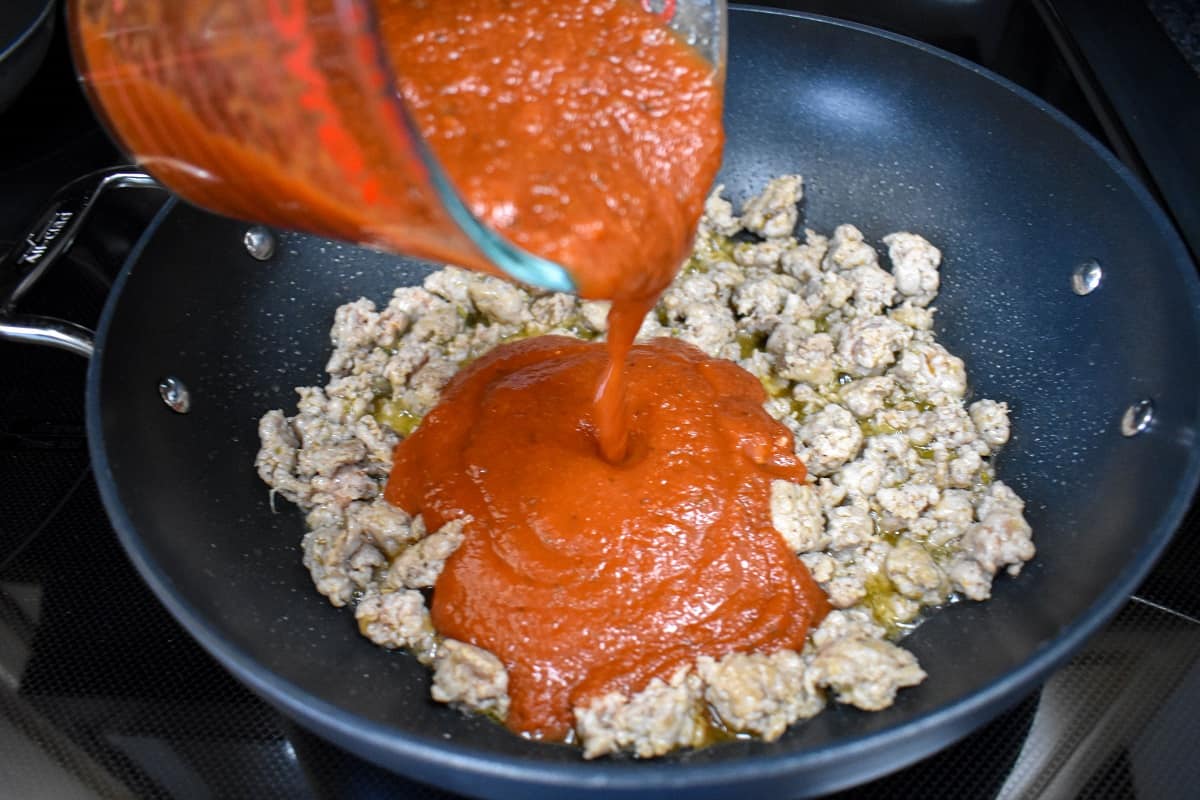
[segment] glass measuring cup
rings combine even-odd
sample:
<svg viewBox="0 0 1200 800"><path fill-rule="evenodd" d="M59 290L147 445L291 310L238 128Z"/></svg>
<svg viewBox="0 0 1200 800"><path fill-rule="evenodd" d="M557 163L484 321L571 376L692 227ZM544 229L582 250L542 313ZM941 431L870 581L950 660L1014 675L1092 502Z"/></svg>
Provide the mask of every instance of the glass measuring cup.
<svg viewBox="0 0 1200 800"><path fill-rule="evenodd" d="M77 67L92 102L116 140L154 177L183 198L217 213L501 274L548 289L572 291L578 284L565 267L517 247L480 221L466 205L419 132L399 92L378 31L379 2L359 0L71 0L70 26ZM639 0L644 10L657 15L723 75L726 16L724 0Z"/></svg>

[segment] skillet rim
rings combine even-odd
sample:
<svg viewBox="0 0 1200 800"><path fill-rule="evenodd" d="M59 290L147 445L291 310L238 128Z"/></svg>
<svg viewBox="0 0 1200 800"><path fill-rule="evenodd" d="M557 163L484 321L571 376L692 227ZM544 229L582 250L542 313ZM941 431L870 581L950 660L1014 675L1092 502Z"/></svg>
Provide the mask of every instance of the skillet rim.
<svg viewBox="0 0 1200 800"><path fill-rule="evenodd" d="M175 593L169 575L148 555L120 499L103 438L99 397L109 330L125 284L149 242L180 201L174 197L163 206L130 253L106 301L97 331L95 354L88 366L86 400L88 445L101 498L120 541L141 576L174 617L222 665L271 704L346 748L350 742L362 749L355 754L398 772L401 764L418 780L431 780L430 771L459 773L460 792L463 778L497 781L487 794L517 790L641 791L728 787L747 781L758 783L804 775L808 779L800 790L806 795L856 785L908 765L956 741L1016 702L1077 650L1124 605L1164 551L1191 504L1200 480L1200 447L1194 443L1171 504L1122 571L1088 609L1018 667L959 700L884 729L805 750L744 756L733 760L696 764L672 761L552 762L499 754L453 741L425 740L392 726L363 719L307 692L261 667L251 655L227 641L216 627ZM1020 86L979 65L918 40L873 27L812 13L734 4L730 12L776 16L844 28L911 47L967 70L1015 95L1062 126L1104 162L1154 221L1154 233L1175 256L1172 267L1184 271L1194 323L1200 331L1200 283L1190 256L1173 224L1145 187L1105 146L1062 112Z"/></svg>
<svg viewBox="0 0 1200 800"><path fill-rule="evenodd" d="M26 19L23 27L18 27L8 33L11 38L0 39L0 63L14 54L35 35L55 12L56 4L53 0L41 0L41 8Z"/></svg>

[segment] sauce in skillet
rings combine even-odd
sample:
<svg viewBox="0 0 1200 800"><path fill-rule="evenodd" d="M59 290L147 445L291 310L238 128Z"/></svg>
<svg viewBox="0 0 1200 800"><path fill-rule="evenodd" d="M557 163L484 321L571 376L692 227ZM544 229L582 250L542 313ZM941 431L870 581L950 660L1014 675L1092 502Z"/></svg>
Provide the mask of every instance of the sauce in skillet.
<svg viewBox="0 0 1200 800"><path fill-rule="evenodd" d="M602 345L551 335L499 347L460 371L414 433L397 447L386 496L390 502L423 515L431 528L470 514L466 540L448 561L436 585L431 610L437 631L494 652L508 667L510 704L507 726L532 736L559 739L570 731L573 705L608 691L635 692L704 654L802 647L809 628L829 610L823 594L771 524L769 505L771 480L804 481L805 469L794 455L792 435L764 411L765 393L758 380L731 362L711 358L692 346L669 338L633 346L628 363L629 448L619 464L597 457L591 395L609 360Z"/></svg>

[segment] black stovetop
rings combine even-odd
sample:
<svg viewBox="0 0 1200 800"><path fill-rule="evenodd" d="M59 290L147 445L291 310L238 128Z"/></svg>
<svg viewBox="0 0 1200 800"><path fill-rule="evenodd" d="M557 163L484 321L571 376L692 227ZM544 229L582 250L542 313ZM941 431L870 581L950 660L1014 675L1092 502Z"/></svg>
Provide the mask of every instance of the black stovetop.
<svg viewBox="0 0 1200 800"><path fill-rule="evenodd" d="M75 356L0 342L0 678L0 797L444 797L441 793L382 771L296 727L237 683L184 632L139 580L106 520L90 472L83 425L84 362ZM1186 797L1200 787L1200 760L1192 756L1200 728L1200 613L1200 512L1194 507L1163 561L1113 621L1041 688L981 730L921 763L839 796L866 797ZM1181 98L1200 98L1200 80L1186 62L1200 65L1200 8L1185 0L1080 3L1069 0L909 0L905 3L818 0L774 3L863 21L920 38L991 67L1049 100L1111 146L1162 199L1196 254L1195 212L1178 187L1200 186L1195 151L1177 143L1172 164L1185 166L1183 179L1164 173L1162 148L1146 120ZM40 74L0 120L0 253L6 249L57 185L119 159L75 88L61 31ZM27 309L94 323L106 277L121 261L120 213L98 218L80 240L75 259L26 300ZM1156 77L1134 103L1119 83L1132 70Z"/></svg>

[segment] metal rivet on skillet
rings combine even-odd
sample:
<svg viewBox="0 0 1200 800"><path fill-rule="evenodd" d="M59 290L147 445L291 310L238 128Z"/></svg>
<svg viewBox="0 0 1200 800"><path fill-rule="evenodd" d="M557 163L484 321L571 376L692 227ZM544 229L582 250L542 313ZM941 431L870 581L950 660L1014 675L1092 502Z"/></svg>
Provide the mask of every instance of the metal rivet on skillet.
<svg viewBox="0 0 1200 800"><path fill-rule="evenodd" d="M190 409L190 392L182 381L172 376L168 376L160 381L158 385L160 396L165 404L172 410L181 414L187 414Z"/></svg>
<svg viewBox="0 0 1200 800"><path fill-rule="evenodd" d="M256 225L247 229L243 237L243 243L248 253L254 258L261 261L265 261L271 258L275 251L276 241L274 234L267 227Z"/></svg>
<svg viewBox="0 0 1200 800"><path fill-rule="evenodd" d="M1078 295L1082 296L1090 294L1100 286L1103 274L1101 266L1096 259L1088 259L1077 266L1072 273L1071 282L1073 291Z"/></svg>
<svg viewBox="0 0 1200 800"><path fill-rule="evenodd" d="M1121 431L1124 436L1131 437L1143 432L1152 424L1154 413L1154 405L1151 399L1146 398L1138 401L1127 408L1121 420Z"/></svg>

